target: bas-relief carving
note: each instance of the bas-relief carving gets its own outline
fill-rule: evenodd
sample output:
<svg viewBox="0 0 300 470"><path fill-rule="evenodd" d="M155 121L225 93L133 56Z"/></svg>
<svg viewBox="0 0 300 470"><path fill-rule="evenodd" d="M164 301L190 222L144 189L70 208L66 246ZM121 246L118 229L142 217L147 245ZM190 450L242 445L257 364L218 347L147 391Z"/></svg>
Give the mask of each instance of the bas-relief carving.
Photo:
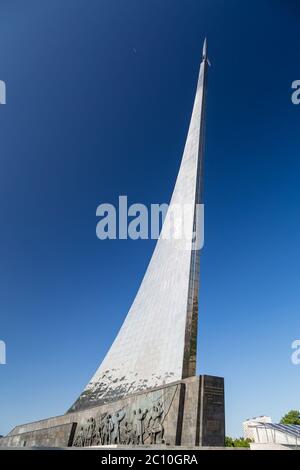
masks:
<svg viewBox="0 0 300 470"><path fill-rule="evenodd" d="M171 406L177 390L177 385L175 389L162 393L143 396L123 408L110 412L100 413L94 417L88 418L84 424L80 425L74 439L73 446L80 447L121 444L127 445L158 444L165 443L165 428L164 423Z"/></svg>

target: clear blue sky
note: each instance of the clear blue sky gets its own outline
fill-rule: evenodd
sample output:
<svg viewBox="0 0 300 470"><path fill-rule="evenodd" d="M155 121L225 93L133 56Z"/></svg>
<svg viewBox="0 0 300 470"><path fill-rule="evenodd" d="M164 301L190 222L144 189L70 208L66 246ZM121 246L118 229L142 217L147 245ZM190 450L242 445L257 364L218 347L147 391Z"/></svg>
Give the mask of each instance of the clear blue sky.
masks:
<svg viewBox="0 0 300 470"><path fill-rule="evenodd" d="M276 421L290 408L299 408L300 367L291 364L291 342L300 337L300 255L299 251L300 107L291 103L291 82L300 78L300 5L298 1L178 0L50 0L0 0L0 78L7 83L7 104L0 107L0 216L0 338L7 343L7 366L0 366L0 435L17 424L63 413L69 408L98 366L115 336L132 302L154 247L154 241L100 241L95 237L96 207L103 202L115 203L120 194L127 194L130 202L157 203L168 202L179 167L194 95L203 39L207 35L210 59L205 166L205 244L201 261L198 372L225 376L227 434L240 436L242 419L266 413Z"/></svg>

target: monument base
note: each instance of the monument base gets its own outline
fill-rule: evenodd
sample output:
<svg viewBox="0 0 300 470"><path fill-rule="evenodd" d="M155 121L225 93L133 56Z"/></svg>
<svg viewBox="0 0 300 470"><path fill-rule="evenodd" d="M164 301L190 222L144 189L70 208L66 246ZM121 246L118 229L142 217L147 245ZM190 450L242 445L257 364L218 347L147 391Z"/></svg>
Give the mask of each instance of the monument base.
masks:
<svg viewBox="0 0 300 470"><path fill-rule="evenodd" d="M197 377L192 377L160 387L131 395L120 400L56 417L22 425L15 427L7 436L0 439L0 446L11 447L79 447L124 445L133 446L137 445L200 446L224 446L225 432L224 391L224 382L223 378L205 375Z"/></svg>

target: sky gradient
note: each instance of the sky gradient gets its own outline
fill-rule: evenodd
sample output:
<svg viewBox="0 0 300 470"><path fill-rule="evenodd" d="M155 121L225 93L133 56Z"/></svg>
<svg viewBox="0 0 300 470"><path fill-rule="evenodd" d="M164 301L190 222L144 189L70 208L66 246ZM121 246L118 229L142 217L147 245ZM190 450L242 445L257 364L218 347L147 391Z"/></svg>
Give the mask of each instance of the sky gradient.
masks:
<svg viewBox="0 0 300 470"><path fill-rule="evenodd" d="M248 417L268 414L276 421L291 408L299 408L300 367L291 363L291 342L300 338L300 258L299 247L300 107L291 103L291 83L300 77L299 1L270 0L241 2L237 0L88 0L40 1L0 0L0 78L7 84L7 104L0 107L0 216L0 338L7 344L7 364L0 367L0 434L6 434L14 425L64 413L78 396L100 363L119 329L139 286L155 244L153 240L100 241L96 236L96 208L102 202L117 203L119 195L127 195L129 203L141 202L145 204L169 202L181 158L194 98L203 40L207 35L210 66L208 81L205 169L205 245L201 255L198 355L198 373L225 376L226 433L235 436L242 434L241 422Z"/></svg>

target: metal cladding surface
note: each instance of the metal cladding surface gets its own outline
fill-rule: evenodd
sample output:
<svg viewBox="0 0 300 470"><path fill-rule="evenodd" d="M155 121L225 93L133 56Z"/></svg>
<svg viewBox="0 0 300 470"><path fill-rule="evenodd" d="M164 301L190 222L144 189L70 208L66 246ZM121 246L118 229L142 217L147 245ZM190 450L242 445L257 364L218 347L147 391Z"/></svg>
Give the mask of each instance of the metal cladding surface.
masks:
<svg viewBox="0 0 300 470"><path fill-rule="evenodd" d="M115 400L139 391L156 387L194 375L196 371L196 354L198 307L199 261L199 249L193 249L193 233L199 232L199 222L196 216L196 204L201 202L202 184L202 169L204 138L204 113L207 67L206 46L205 43L191 119L181 164L167 215L162 230L146 272L136 296L123 324L105 358L85 389L69 411L73 411ZM173 236L177 224L170 224L172 208L178 205L193 208L184 212L184 237L172 236L166 240L168 229Z"/></svg>

